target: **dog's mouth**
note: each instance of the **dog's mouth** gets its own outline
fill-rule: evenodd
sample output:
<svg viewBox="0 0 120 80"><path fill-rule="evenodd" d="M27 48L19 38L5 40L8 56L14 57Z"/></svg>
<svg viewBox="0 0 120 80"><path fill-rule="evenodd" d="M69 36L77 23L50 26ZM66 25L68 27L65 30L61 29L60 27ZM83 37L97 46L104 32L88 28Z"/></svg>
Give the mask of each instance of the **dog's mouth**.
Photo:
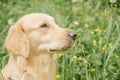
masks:
<svg viewBox="0 0 120 80"><path fill-rule="evenodd" d="M68 47L64 47L59 49L49 49L49 52L57 52L66 51L72 47L70 46L66 46Z"/></svg>
<svg viewBox="0 0 120 80"><path fill-rule="evenodd" d="M57 47L55 48L51 48L47 50L51 53L62 52L69 50L73 45L75 41L73 40L69 40L66 44L62 44L64 45L58 48Z"/></svg>

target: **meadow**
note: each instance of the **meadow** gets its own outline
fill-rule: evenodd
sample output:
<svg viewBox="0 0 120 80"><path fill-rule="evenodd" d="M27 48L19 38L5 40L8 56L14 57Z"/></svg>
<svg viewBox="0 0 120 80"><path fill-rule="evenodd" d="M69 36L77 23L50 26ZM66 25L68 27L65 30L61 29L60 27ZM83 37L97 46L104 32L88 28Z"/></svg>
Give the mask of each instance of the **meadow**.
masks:
<svg viewBox="0 0 120 80"><path fill-rule="evenodd" d="M14 24L20 17L26 14L38 12L43 13L49 14L55 18L57 24L58 24L62 27L71 29L77 33L77 38L75 43L71 49L69 51L61 53L57 53L57 55L55 55L57 66L58 66L56 76L57 80L120 80L120 1L118 0L114 3L113 3L108 0L0 0L0 70L5 66L8 60L9 56L7 51L4 45L4 42L7 34L8 28L9 30L10 25ZM0 80L2 80L2 76L1 74L1 78Z"/></svg>

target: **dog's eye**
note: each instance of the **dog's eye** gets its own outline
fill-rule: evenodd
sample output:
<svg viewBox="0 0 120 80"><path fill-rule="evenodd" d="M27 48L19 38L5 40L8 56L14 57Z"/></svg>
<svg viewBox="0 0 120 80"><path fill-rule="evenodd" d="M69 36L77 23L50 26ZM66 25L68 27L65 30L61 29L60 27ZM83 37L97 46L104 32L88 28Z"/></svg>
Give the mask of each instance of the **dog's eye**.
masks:
<svg viewBox="0 0 120 80"><path fill-rule="evenodd" d="M41 25L42 28L45 28L49 26L46 24Z"/></svg>

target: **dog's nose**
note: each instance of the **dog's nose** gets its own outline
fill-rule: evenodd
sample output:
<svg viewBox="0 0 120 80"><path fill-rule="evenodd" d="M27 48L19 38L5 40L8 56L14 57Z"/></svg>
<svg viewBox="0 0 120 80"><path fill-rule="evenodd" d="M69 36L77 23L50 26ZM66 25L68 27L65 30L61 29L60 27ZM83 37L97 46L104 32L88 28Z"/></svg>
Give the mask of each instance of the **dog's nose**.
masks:
<svg viewBox="0 0 120 80"><path fill-rule="evenodd" d="M76 35L78 35L74 32L70 31L68 34L68 36L72 38L74 41L76 39Z"/></svg>

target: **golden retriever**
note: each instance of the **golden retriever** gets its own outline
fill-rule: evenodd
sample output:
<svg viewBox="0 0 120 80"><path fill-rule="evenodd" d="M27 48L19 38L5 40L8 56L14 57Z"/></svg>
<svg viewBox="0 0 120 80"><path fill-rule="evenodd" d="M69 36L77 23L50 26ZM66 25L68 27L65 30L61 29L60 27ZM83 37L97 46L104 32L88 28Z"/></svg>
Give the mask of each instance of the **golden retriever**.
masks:
<svg viewBox="0 0 120 80"><path fill-rule="evenodd" d="M9 60L7 65L3 68L2 73L5 79L6 80L57 80L55 79L56 71L56 67L55 62L53 59L53 54L57 51L64 51L70 48L74 42L76 37L76 33L71 31L67 29L61 28L55 23L54 18L46 14L40 13L33 13L24 16L19 19L14 25L10 27L5 43L7 49L9 53Z"/></svg>

